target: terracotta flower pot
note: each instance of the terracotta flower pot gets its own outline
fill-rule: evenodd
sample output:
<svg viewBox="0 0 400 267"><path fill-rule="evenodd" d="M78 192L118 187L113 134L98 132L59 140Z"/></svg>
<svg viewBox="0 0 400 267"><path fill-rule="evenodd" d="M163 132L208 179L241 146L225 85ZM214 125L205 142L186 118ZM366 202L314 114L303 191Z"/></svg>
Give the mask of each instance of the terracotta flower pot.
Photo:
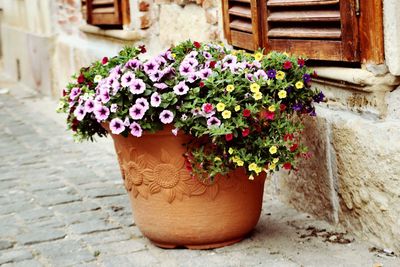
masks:
<svg viewBox="0 0 400 267"><path fill-rule="evenodd" d="M249 181L243 169L238 169L226 176L217 177L214 183L203 183L189 174L185 167L183 155L186 151L184 145L191 137L184 135L173 136L169 129L154 134L146 134L139 138L131 136L127 138L119 135L112 135L126 189L130 196L135 222L143 234L147 237L156 245L164 248L185 247L193 249L204 249L220 247L240 241L246 234L250 232L259 220L262 204L264 177L258 177L253 181Z"/></svg>

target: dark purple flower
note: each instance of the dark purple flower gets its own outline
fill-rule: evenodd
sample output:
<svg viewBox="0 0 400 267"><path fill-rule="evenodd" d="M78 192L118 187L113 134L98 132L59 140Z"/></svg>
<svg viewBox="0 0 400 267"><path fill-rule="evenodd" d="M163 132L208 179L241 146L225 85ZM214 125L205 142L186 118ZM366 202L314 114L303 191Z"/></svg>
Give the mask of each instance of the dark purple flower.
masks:
<svg viewBox="0 0 400 267"><path fill-rule="evenodd" d="M301 103L297 103L295 104L294 104L292 108L293 108L293 110L297 111L301 111L303 106Z"/></svg>
<svg viewBox="0 0 400 267"><path fill-rule="evenodd" d="M306 74L303 75L303 80L305 83L309 83L311 80L311 76L310 75L306 73Z"/></svg>
<svg viewBox="0 0 400 267"><path fill-rule="evenodd" d="M275 78L276 74L276 70L272 69L270 70L268 70L267 73L268 78L272 79Z"/></svg>
<svg viewBox="0 0 400 267"><path fill-rule="evenodd" d="M319 93L313 97L313 100L317 103L319 103L323 101L325 97L325 95L321 92Z"/></svg>

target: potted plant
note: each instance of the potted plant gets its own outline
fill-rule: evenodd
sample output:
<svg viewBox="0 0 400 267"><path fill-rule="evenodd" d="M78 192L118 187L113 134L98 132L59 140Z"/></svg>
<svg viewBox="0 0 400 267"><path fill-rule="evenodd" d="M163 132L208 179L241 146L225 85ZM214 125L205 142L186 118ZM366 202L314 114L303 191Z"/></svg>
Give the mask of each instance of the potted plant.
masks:
<svg viewBox="0 0 400 267"><path fill-rule="evenodd" d="M140 55L146 52L144 47L128 47L123 49L118 56L93 63L90 67L84 68L64 90L60 103L60 110L68 114L67 125L72 129L77 140L93 139L93 135L106 136L109 132L113 139L125 185L130 197L136 223L145 236L157 245L163 247L213 248L231 244L240 240L256 225L260 215L265 177L280 169L296 170L296 159L306 154L306 149L301 143L302 117L315 114L313 102L323 101L323 93L309 88L313 72L305 66L304 59L291 56L285 53L271 52L265 55L260 51L250 54L244 51L232 51L219 44L185 41L147 60L142 60Z"/></svg>

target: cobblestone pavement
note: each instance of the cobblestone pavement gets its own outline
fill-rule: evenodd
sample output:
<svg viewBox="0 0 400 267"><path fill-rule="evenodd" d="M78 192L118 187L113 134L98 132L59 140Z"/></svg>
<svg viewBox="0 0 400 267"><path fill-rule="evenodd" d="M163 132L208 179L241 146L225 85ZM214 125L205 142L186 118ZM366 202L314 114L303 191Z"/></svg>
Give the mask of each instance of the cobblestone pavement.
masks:
<svg viewBox="0 0 400 267"><path fill-rule="evenodd" d="M98 143L74 143L65 128L62 116L54 114L56 102L37 96L13 83L7 83L3 81L0 85L11 89L8 94L0 93L0 266L7 266L191 266L372 266L377 263L382 263L386 266L400 266L398 258L368 251L368 245L355 241L346 245L327 242L322 229L330 229L329 225L313 219L305 214L299 213L277 201L273 196L266 194L262 218L253 233L239 244L214 250L196 251L181 249L166 250L155 247L143 237L133 221L128 198L123 187L116 160L110 140L105 140Z"/></svg>

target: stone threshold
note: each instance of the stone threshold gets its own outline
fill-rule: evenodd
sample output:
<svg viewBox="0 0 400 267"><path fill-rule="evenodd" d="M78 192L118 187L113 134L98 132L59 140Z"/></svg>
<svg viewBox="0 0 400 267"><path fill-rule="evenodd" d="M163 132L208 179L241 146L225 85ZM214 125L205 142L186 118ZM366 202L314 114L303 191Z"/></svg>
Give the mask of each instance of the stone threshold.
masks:
<svg viewBox="0 0 400 267"><path fill-rule="evenodd" d="M141 32L134 30L126 30L122 29L122 30L109 29L105 30L93 25L84 24L80 26L79 25L79 30L88 34L113 38L126 41L136 41L141 40L145 37L144 36Z"/></svg>

